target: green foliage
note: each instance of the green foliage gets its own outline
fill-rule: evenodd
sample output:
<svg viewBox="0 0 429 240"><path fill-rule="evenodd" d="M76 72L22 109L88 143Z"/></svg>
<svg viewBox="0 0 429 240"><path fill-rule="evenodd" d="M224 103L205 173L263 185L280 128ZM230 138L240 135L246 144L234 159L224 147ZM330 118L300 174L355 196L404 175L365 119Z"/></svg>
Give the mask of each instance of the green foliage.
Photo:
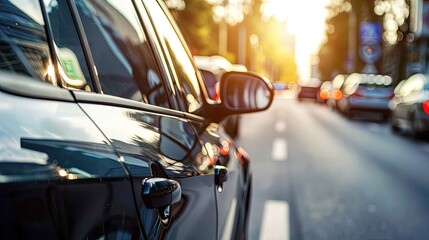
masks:
<svg viewBox="0 0 429 240"><path fill-rule="evenodd" d="M199 0L185 0L185 9L181 11L171 10L179 26L179 27L192 51L194 54L203 55L209 55L216 54L217 50L217 41L212 41L217 34L217 28L215 24L212 19L212 6L205 1Z"/></svg>

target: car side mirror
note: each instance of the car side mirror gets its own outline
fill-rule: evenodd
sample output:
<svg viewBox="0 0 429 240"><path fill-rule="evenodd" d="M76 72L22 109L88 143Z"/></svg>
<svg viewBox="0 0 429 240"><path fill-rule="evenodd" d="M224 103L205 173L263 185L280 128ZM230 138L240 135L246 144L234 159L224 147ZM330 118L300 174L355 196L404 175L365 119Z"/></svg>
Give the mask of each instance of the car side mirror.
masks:
<svg viewBox="0 0 429 240"><path fill-rule="evenodd" d="M217 77L212 71L201 69L199 69L202 76L210 99L217 101L219 100L218 89L218 81Z"/></svg>
<svg viewBox="0 0 429 240"><path fill-rule="evenodd" d="M223 75L220 82L220 98L225 110L234 114L256 112L268 109L273 100L274 94L273 88L268 79L259 74L252 72L228 72Z"/></svg>

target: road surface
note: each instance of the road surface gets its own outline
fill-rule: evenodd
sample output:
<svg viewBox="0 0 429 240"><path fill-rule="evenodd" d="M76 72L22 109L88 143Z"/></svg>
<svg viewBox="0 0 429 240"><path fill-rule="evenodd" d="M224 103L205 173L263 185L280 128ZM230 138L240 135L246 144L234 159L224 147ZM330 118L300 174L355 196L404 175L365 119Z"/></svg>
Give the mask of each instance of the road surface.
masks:
<svg viewBox="0 0 429 240"><path fill-rule="evenodd" d="M303 102L278 96L268 111L243 116L238 142L252 156L253 182L253 198L249 228L250 239L286 239L310 240L359 239L381 240L388 239L429 239L429 140L415 140L405 135L398 135L391 132L388 123L361 120L349 120L319 104Z"/></svg>

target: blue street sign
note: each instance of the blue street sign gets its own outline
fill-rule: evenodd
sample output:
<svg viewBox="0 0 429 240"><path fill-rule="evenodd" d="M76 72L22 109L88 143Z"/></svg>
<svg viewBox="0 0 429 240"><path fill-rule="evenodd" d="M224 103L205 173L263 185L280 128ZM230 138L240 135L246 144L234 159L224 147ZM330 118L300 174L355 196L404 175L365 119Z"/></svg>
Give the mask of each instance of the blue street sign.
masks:
<svg viewBox="0 0 429 240"><path fill-rule="evenodd" d="M382 33L382 27L380 23L378 22L362 22L360 25L360 39L362 44L369 44L367 45L377 44L381 41Z"/></svg>

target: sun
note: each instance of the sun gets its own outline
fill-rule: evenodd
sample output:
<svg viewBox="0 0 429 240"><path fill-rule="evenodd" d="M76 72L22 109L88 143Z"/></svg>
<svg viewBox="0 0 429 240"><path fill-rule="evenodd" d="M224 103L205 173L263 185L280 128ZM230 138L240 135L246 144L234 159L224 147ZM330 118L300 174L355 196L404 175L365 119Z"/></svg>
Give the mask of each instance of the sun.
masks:
<svg viewBox="0 0 429 240"><path fill-rule="evenodd" d="M285 22L285 27L287 32L295 36L295 51L296 61L298 65L300 74L306 77L309 75L311 55L316 54L321 43L325 35L325 22L328 12L326 7L329 3L329 0L301 0L297 1L277 0L265 0L261 7L262 16L267 19L270 17L274 17L281 21Z"/></svg>

